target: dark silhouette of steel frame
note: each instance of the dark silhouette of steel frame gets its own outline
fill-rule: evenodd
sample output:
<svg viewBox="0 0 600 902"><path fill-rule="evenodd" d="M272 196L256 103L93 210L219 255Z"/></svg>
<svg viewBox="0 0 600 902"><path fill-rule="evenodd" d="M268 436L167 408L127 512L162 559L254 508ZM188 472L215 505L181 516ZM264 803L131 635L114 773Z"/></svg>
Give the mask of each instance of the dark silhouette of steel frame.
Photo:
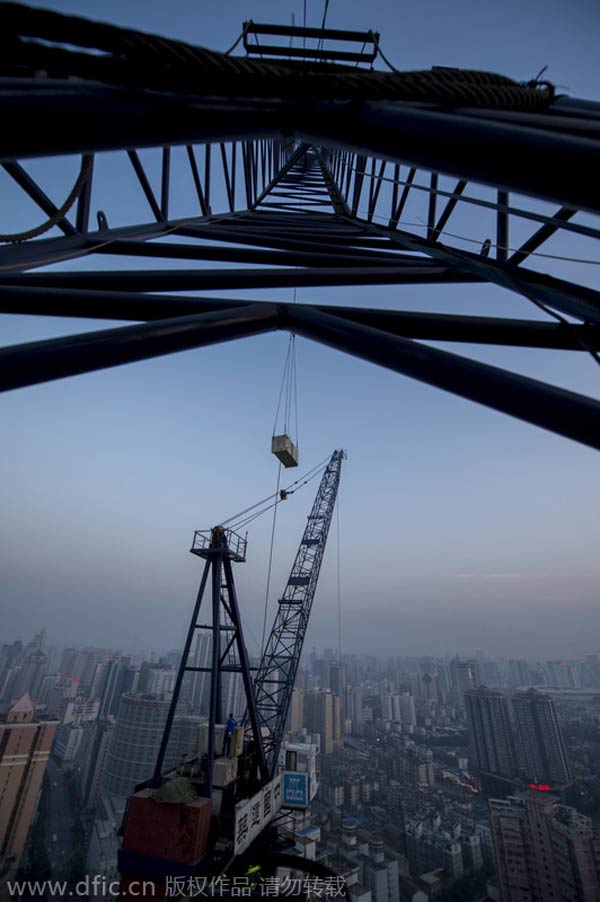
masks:
<svg viewBox="0 0 600 902"><path fill-rule="evenodd" d="M334 451L322 477L286 586L279 601L276 614L255 679L256 705L269 778L273 779L278 773L280 752L296 677L337 497L343 459L347 456L342 449Z"/></svg>
<svg viewBox="0 0 600 902"><path fill-rule="evenodd" d="M246 554L246 539L231 530L216 527L209 531L196 531L190 552L205 560L205 564L187 635L156 762L151 785L158 787L162 783L164 762L183 683L186 673L210 673L210 692L207 753L204 760L205 772L203 784L204 795L208 798L212 797L214 761L216 756L216 725L225 723L222 705L222 675L226 673L239 674L242 679L246 701L246 718L252 729L255 760L264 783L269 778L249 657L245 644L232 566L232 562L244 562ZM193 640L200 630L211 634L211 667L200 667L189 663ZM210 579L211 609L210 624L199 623L202 602Z"/></svg>
<svg viewBox="0 0 600 902"><path fill-rule="evenodd" d="M4 390L278 329L286 329L525 420L595 448L600 448L600 403L594 399L423 344L438 341L597 352L600 347L600 292L538 271L526 265L550 237L558 233L600 239L600 228L575 219L580 211L600 213L599 160L600 104L559 97L543 113L384 101L178 95L83 81L23 77L0 79L0 107L5 125L0 150L3 169L63 234L0 247L0 312L138 321L133 325L6 348L0 351L0 390ZM393 311L362 308L180 296L173 292L371 285L476 283L497 285L525 297L556 321ZM111 229L106 213L97 211L97 230L89 227L96 155L107 149L124 151L150 210L147 222ZM62 215L22 164L29 157L78 153L89 171L73 215ZM96 254L190 261L190 269L56 271L44 269L55 261ZM447 227L456 208L493 212L496 232L474 253L457 247ZM173 147L183 146L195 189L197 210L183 220L170 218ZM402 215L408 200L420 196L425 200L425 236L404 229ZM152 186L138 151L146 147L162 147L159 190ZM512 198L515 192L558 204L555 214L545 215ZM509 251L513 221L531 223L531 235ZM226 213L213 212L216 166L223 183ZM488 201L469 192L470 183L494 187L495 198ZM451 190L444 190L439 181L450 175L457 179ZM200 267L202 261L231 264L220 268Z"/></svg>

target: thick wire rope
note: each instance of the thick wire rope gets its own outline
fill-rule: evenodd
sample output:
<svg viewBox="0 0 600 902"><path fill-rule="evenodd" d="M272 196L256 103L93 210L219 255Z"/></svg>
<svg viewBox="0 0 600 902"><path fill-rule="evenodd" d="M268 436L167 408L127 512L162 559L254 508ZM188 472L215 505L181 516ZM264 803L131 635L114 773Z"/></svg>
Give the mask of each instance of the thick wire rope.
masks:
<svg viewBox="0 0 600 902"><path fill-rule="evenodd" d="M384 54L381 48L379 40L375 34L371 30L369 33L371 36L376 48L378 54L393 73L400 74L399 70L394 67Z"/></svg>
<svg viewBox="0 0 600 902"><path fill-rule="evenodd" d="M261 661L263 656L266 633L268 610L268 603L270 588L274 547L276 525L278 508L278 504L274 504L269 553L265 594L263 618L263 624L260 651L260 655ZM282 465L280 460L279 462L276 487L276 495L279 495L280 487Z"/></svg>
<svg viewBox="0 0 600 902"><path fill-rule="evenodd" d="M330 0L325 0L324 4L324 8L322 20L321 25L321 31L324 31L326 22L329 5ZM320 36L318 44L318 50L322 49L323 43L323 36Z"/></svg>
<svg viewBox="0 0 600 902"><path fill-rule="evenodd" d="M287 399L287 387L289 383L289 372L291 353L291 333L287 350L282 380L277 403L272 435L275 436L281 407L281 404L285 391ZM285 404L284 406L284 424L285 422Z"/></svg>
<svg viewBox="0 0 600 902"><path fill-rule="evenodd" d="M282 502L285 498L281 496L281 491L280 496L273 503L268 505L256 513L251 515L240 523L236 522L229 526L230 529L237 531L248 525L262 515L270 510L273 506ZM301 482L298 480L299 484L296 489L286 489L282 490L284 495L287 496L294 493L309 483L324 471L326 467L325 462L315 473ZM296 483L291 484L295 485Z"/></svg>
<svg viewBox="0 0 600 902"><path fill-rule="evenodd" d="M527 212L509 207L505 208L496 204L466 195L460 195L460 203L483 207L496 211L500 209L516 217L528 219ZM439 197L454 198L454 193L438 189L432 192L431 187L404 180L397 180L388 176L382 176L376 180L405 187L410 184L412 189L430 194L432 193ZM572 257L535 251L530 251L527 256L535 256L567 262L595 265L600 265L600 260ZM482 240L471 238L444 230L444 234L466 242L480 245ZM418 223L398 219L398 224L411 227L428 228L427 224L422 220ZM490 247L504 250L509 253L517 253L521 249L491 242ZM391 217L373 213L370 218L389 223ZM559 228L566 232L573 232L568 222L560 224ZM346 166L345 171L359 172L357 166ZM369 211L363 208L356 211L361 214L369 216Z"/></svg>
<svg viewBox="0 0 600 902"><path fill-rule="evenodd" d="M238 521L246 514L276 497L276 492L232 516L226 519L221 521L220 525L224 526ZM328 461L330 457L327 457L293 482L283 490L288 494L292 494L297 490L293 488L300 483L305 484L302 480L306 480L308 477L312 478L312 474L316 471L320 471ZM231 525L229 528L233 528Z"/></svg>
<svg viewBox="0 0 600 902"><path fill-rule="evenodd" d="M573 257L536 251L529 251L526 256L533 256L565 262L600 266L600 260ZM455 233L450 232L444 228L442 233L450 237L480 246L482 243L481 239L476 239ZM406 220L398 220L398 225L403 225L414 228L418 228L429 229L428 225L422 219L419 223ZM506 251L508 253L519 253L521 249L493 242L490 241L489 247ZM387 223L391 217L377 214L372 214L370 219L376 219ZM369 211L363 208L357 213L369 216Z"/></svg>
<svg viewBox="0 0 600 902"><path fill-rule="evenodd" d="M296 449L299 451L300 446L299 431L298 404L297 368L296 344L295 341L296 337L295 332L291 331L290 335L293 339L292 367L293 367L292 377L294 400L294 410ZM296 305L297 301L297 287L294 285L293 292L293 305Z"/></svg>
<svg viewBox="0 0 600 902"><path fill-rule="evenodd" d="M0 8L0 27L6 33L8 52L5 64L10 71L47 72L49 77L75 76L87 80L189 94L195 90L227 96L273 97L273 90L292 96L345 99L354 98L410 100L515 109L546 109L555 97L554 85L544 81L522 84L494 73L440 68L425 72L390 73L374 70L356 70L349 67L306 69L306 64L293 65L289 62L257 60L218 53L180 41L50 11L22 7L15 3L1 3ZM81 47L105 53L80 53ZM324 23L330 1L325 0Z"/></svg>
<svg viewBox="0 0 600 902"><path fill-rule="evenodd" d="M340 543L340 525L339 508L340 504L339 499L339 486L336 501L336 548L337 570L337 604L338 626L338 667L341 667L342 659L341 622L342 624L341 613L341 566Z"/></svg>
<svg viewBox="0 0 600 902"><path fill-rule="evenodd" d="M7 243L19 243L39 236L50 230L62 220L78 198L86 183L90 174L92 163L92 155L86 155L82 157L82 162L79 174L72 188L63 204L43 223L37 226L19 233L11 234L0 234L0 242Z"/></svg>
<svg viewBox="0 0 600 902"><path fill-rule="evenodd" d="M295 434L296 444L298 448L298 425L296 371L295 340L295 333L291 331L288 346L288 352L283 377L285 382L287 370L286 395L286 400L284 418L284 433L288 435L288 422L291 416L291 399L293 390L295 413ZM264 652L268 610L268 603L270 591L276 527L278 508L278 502L273 507L273 514L264 604L262 636L260 650L261 659ZM280 489L282 469L282 465L280 460L277 475L275 497L283 500L280 495ZM294 286L293 297L293 302L296 303L296 289ZM281 390L278 405L278 411L281 399Z"/></svg>
<svg viewBox="0 0 600 902"><path fill-rule="evenodd" d="M293 362L293 369L294 411L295 429L296 447L298 451L300 447L299 429L298 406L297 370L295 343L295 333L292 333L294 338L294 352L292 360Z"/></svg>
<svg viewBox="0 0 600 902"><path fill-rule="evenodd" d="M340 547L341 543L340 536L340 509L339 486L336 498L336 542L337 576L337 603L338 625L338 690L340 694L340 718L342 722L340 726L341 742L340 754L339 783L343 787L344 763L344 732L345 720L343 716L345 709L345 701L344 694L345 688L342 684L342 624L341 601L341 556Z"/></svg>
<svg viewBox="0 0 600 902"><path fill-rule="evenodd" d="M518 285L514 283L514 291L524 297L548 315L570 329L583 350L589 353L593 360L600 366L600 356L597 351L593 348L581 334L578 327L583 324L573 323L566 319L557 312L534 297ZM568 258L559 257L532 252L532 255L548 257L555 259L563 260ZM481 240L463 238L462 240L473 242L481 245ZM427 224L422 220L418 227L423 228L427 228ZM490 240L489 247L501 247L501 245L495 245ZM458 238L461 237L451 233L445 233L452 237ZM508 249L516 253L521 249ZM575 261L572 257L570 262L587 262L585 261ZM453 252L460 254L460 249ZM438 242L442 248L443 243ZM418 225L413 223L413 227ZM584 322L583 325L588 324Z"/></svg>
<svg viewBox="0 0 600 902"><path fill-rule="evenodd" d="M78 249L74 251L57 254L50 259L34 260L28 262L28 267L33 268L37 266L54 264L66 261L72 259L78 259L83 258L104 248L118 241L118 236L95 243L90 243L89 247L83 249ZM194 225L196 221L193 217L188 220L181 221L172 227L161 232L157 237L164 238L181 228L188 225ZM13 272L14 268L14 264L8 264L0 266L0 271L8 270ZM35 247L34 243L31 247Z"/></svg>
<svg viewBox="0 0 600 902"><path fill-rule="evenodd" d="M307 16L307 0L303 0L303 26L306 30ZM306 37L304 34L303 39L303 50L306 51Z"/></svg>
<svg viewBox="0 0 600 902"><path fill-rule="evenodd" d="M283 429L284 435L289 435L288 428L289 428L290 408L292 392L293 354L294 356L294 334L290 333L288 345L289 349L289 358L288 379L286 385L286 398L284 416Z"/></svg>
<svg viewBox="0 0 600 902"><path fill-rule="evenodd" d="M245 36L251 24L251 21L249 21L244 24L244 28L236 40L227 51L223 52L225 56L229 56L236 48Z"/></svg>
<svg viewBox="0 0 600 902"><path fill-rule="evenodd" d="M528 300L548 315L552 317L572 331L576 339L584 351L588 352L594 361L600 366L600 357L596 351L585 339L580 333L578 328L578 324L570 322L557 312L534 297L527 291L514 284L514 291L521 294ZM488 239L490 248L493 244ZM423 227L427 226L423 221Z"/></svg>

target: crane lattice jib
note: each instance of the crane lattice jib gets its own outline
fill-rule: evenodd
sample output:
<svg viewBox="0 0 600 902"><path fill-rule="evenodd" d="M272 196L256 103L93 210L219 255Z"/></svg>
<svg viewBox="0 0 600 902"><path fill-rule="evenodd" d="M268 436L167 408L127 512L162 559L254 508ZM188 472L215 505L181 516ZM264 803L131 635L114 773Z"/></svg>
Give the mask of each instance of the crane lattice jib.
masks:
<svg viewBox="0 0 600 902"><path fill-rule="evenodd" d="M344 451L335 450L325 470L283 595L279 602L278 610L255 681L257 707L267 761L271 777L276 775L280 748L299 662L336 500Z"/></svg>

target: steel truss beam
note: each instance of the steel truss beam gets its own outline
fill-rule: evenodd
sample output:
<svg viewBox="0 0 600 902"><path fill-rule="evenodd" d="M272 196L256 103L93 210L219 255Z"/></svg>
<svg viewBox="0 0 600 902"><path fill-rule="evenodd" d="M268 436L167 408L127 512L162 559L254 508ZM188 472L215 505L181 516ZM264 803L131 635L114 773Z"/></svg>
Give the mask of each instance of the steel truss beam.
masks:
<svg viewBox="0 0 600 902"><path fill-rule="evenodd" d="M180 144L291 136L310 145L337 147L475 181L505 190L518 192L590 212L600 212L600 188L597 184L598 138L591 125L587 130L572 125L578 102L557 104L541 119L481 115L477 109L442 110L426 105L365 101L315 101L242 99L158 94L97 84L23 78L0 80L0 107L5 128L0 159L7 161L28 157Z"/></svg>
<svg viewBox="0 0 600 902"><path fill-rule="evenodd" d="M291 330L596 447L597 402L502 370L415 343L414 339L584 350L599 348L600 293L523 267L521 263L561 228L594 238L597 229L572 221L576 207L563 205L555 215L530 214L514 207L503 185L497 193L496 206L467 195L467 179L461 176L450 192L441 190L438 171L429 174L426 186L418 183L414 164L406 176L397 162L390 171L385 154L378 160L356 150L315 148L291 141L257 139L213 155L208 144L199 160L191 144L186 148L201 215L168 221L172 161L169 145L163 145L159 193L152 188L134 148L127 151L156 222L110 230L104 218L99 232L86 232L92 178L80 200L76 226L65 236L0 249L0 311L146 321L138 325L12 347L0 352L0 389L12 388L276 329ZM316 305L309 306L173 296L176 290L245 289L309 286L444 283L491 282L582 323L534 321ZM23 272L61 259L98 254L131 257L238 263L242 267L181 269ZM462 251L442 241L451 216L461 203L483 204L496 211L497 257L490 257L487 241L479 254ZM425 191L427 238L399 228L407 199L416 191ZM508 254L509 218L523 214L540 225L512 254ZM211 212L211 186L217 161L221 165L229 213L216 215ZM459 115L482 128L497 125L463 112ZM247 206L236 210L236 179ZM339 104L327 104L334 117L343 117ZM22 180L24 190L38 194L42 189ZM383 205L386 227L374 223ZM176 236L198 239L183 245Z"/></svg>
<svg viewBox="0 0 600 902"><path fill-rule="evenodd" d="M312 308L285 305L252 304L246 307L167 320L13 347L0 352L0 389L8 389L191 348L284 328L459 395L596 448L600 449L600 402L497 368L429 347L373 327Z"/></svg>
<svg viewBox="0 0 600 902"><path fill-rule="evenodd" d="M241 308L161 320L146 324L105 330L0 349L0 391L24 386L189 349L213 344L272 330L278 327L278 313L276 307L266 304L256 304Z"/></svg>
<svg viewBox="0 0 600 902"><path fill-rule="evenodd" d="M581 351L591 347L600 350L600 327L593 325L581 325L510 318L421 313L314 304L310 308L405 337L425 340ZM0 313L5 313L131 321L153 321L255 305L259 302L239 299L197 298L144 294L122 291L88 291L34 287L8 287L0 285ZM285 302L278 302L274 305L279 309L286 307ZM274 302L260 301L265 306ZM297 304L302 309L307 305Z"/></svg>

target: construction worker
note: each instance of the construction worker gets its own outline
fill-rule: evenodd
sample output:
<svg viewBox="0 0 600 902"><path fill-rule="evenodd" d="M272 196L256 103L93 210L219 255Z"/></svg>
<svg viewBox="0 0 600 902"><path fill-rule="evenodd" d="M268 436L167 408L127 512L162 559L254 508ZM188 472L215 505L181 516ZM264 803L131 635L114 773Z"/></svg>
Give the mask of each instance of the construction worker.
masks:
<svg viewBox="0 0 600 902"><path fill-rule="evenodd" d="M230 713L226 722L223 740L222 756L225 756L229 754L231 739L237 727L237 722L232 712Z"/></svg>

